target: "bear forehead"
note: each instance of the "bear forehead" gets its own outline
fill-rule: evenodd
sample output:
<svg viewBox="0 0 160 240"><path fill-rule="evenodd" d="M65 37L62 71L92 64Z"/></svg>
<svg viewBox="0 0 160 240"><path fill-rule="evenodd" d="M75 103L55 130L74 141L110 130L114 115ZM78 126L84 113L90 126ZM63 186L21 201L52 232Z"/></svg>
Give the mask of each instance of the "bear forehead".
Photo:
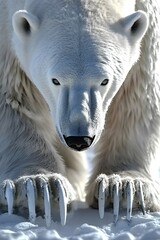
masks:
<svg viewBox="0 0 160 240"><path fill-rule="evenodd" d="M25 5L25 9L33 14L37 16L41 19L50 19L58 21L63 21L76 20L76 19L85 21L86 19L91 22L94 21L94 23L99 23L101 24L106 21L108 22L112 22L133 12L135 7L135 0L130 1L122 0L51 0L44 0L40 2L39 0L27 0Z"/></svg>

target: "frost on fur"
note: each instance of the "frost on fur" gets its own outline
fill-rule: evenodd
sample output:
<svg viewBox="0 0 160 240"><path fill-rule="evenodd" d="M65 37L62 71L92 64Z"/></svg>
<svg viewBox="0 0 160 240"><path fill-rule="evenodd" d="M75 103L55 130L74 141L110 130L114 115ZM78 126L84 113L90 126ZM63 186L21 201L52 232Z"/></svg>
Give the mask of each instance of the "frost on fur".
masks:
<svg viewBox="0 0 160 240"><path fill-rule="evenodd" d="M8 208L9 213L16 212L23 215L27 215L31 221L35 220L37 214L45 216L47 227L51 222L54 210L58 209L60 222L64 225L66 221L67 213L75 199L84 199L84 190L86 179L86 167L85 156L81 151L95 145L94 169L86 188L86 199L89 205L99 209L100 217L103 217L105 208L113 207L114 222L118 221L119 208L123 207L127 209L127 218L130 222L133 208L140 207L144 213L145 209L156 210L160 209L159 185L152 170L158 158L160 117L159 100L159 88L160 11L157 0L126 1L122 0L86 0L58 0L50 1L26 0L18 1L0 0L0 7L0 126L0 203L4 212Z"/></svg>

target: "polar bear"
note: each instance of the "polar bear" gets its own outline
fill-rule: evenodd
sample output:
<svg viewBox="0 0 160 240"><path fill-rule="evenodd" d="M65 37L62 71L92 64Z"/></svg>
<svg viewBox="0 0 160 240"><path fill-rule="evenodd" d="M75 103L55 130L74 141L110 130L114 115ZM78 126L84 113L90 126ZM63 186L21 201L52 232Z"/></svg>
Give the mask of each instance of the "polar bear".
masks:
<svg viewBox="0 0 160 240"><path fill-rule="evenodd" d="M158 154L160 117L159 100L159 70L158 62L160 57L159 48L160 11L158 7L158 0L136 0L129 1L123 0L55 0L51 1L47 0L40 1L36 0L0 0L0 90L0 120L1 124L0 133L0 202L3 210L7 205L9 213L13 211L23 214L29 214L30 220L34 221L36 213L45 215L48 226L51 220L51 207L55 211L60 203L61 222L65 225L67 209L75 199L82 199L86 177L85 169L86 164L84 155L81 151L95 145L96 153L94 160L95 164L92 175L86 187L86 199L89 205L100 209L100 216L103 217L105 207L113 204L115 218L117 219L120 200L120 206L128 208L128 219L132 208L139 206L143 209L160 210L160 188L153 170Z"/></svg>

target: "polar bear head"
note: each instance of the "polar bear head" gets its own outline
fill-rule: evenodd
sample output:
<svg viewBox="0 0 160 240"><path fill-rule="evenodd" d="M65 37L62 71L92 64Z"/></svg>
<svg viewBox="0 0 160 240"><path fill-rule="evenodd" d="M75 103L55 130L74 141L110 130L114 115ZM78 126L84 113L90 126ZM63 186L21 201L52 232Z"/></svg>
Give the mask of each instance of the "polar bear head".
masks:
<svg viewBox="0 0 160 240"><path fill-rule="evenodd" d="M141 11L134 11L134 3L124 3L124 0L116 1L108 1L102 0L101 3L95 1L71 0L72 1L59 0L49 1L27 0L23 10L19 10L13 14L13 48L22 68L33 83L37 87L49 106L55 126L61 142L75 150L81 151L95 144L99 139L105 124L105 117L110 103L124 81L128 73L139 56L140 42L147 28L148 23L146 14ZM127 14L125 4L132 5L132 10L130 9ZM116 3L120 5L117 8Z"/></svg>

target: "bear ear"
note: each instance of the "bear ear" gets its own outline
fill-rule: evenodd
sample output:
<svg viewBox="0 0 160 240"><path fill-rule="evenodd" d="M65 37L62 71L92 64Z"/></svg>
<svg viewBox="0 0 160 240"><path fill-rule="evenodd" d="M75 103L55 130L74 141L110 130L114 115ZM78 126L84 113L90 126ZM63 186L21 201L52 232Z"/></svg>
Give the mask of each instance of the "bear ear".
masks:
<svg viewBox="0 0 160 240"><path fill-rule="evenodd" d="M16 12L15 12L12 18L12 23L14 31L19 37L23 36L27 36L28 35L32 32L37 30L39 26L39 19L35 16L25 10L20 10Z"/></svg>
<svg viewBox="0 0 160 240"><path fill-rule="evenodd" d="M126 17L122 20L122 24L124 28L125 32L127 32L127 34L136 40L141 40L145 33L148 27L148 18L146 13L142 11L137 11L132 14Z"/></svg>

